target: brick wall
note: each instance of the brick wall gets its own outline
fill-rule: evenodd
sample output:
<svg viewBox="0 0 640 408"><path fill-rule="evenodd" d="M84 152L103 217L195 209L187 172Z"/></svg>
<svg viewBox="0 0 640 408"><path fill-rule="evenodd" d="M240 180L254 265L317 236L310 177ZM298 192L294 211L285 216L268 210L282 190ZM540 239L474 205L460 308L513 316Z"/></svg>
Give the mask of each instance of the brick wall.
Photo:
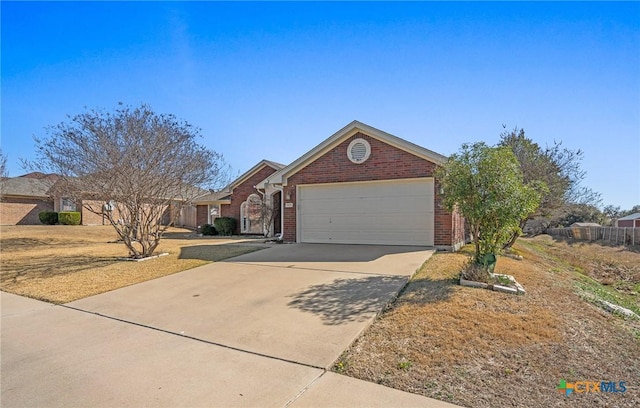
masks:
<svg viewBox="0 0 640 408"><path fill-rule="evenodd" d="M640 220L636 219L634 220L619 220L617 223L617 227L640 227Z"/></svg>
<svg viewBox="0 0 640 408"><path fill-rule="evenodd" d="M202 227L204 225L208 223L208 205L197 205L196 208L196 222L198 227Z"/></svg>
<svg viewBox="0 0 640 408"><path fill-rule="evenodd" d="M284 223L285 233L284 240L292 242L296 240L296 186L300 184L331 183L428 177L433 177L437 165L414 155L389 145L360 132L346 140L289 178L285 190L285 202L293 202L293 207L284 209ZM460 223L459 218L444 210L440 204L439 188L436 182L435 189L435 213L434 220L435 224L434 241L436 246L451 247L457 237L454 237L454 227L459 227ZM350 142L356 138L362 138L368 141L371 147L371 154L368 160L361 164L354 164L347 158L347 149ZM291 196L291 200L286 200L287 193ZM456 235L463 235L463 232L457 232Z"/></svg>
<svg viewBox="0 0 640 408"><path fill-rule="evenodd" d="M103 217L102 212L103 207L105 203L104 201L90 200L86 200L81 204L77 204L76 210L81 212L81 225L103 225L110 224L106 217ZM100 212L100 214L96 214L84 207L86 206L90 207L92 210Z"/></svg>
<svg viewBox="0 0 640 408"><path fill-rule="evenodd" d="M276 170L266 165L242 183L233 189L231 197L231 204L225 204L221 205L221 215L224 217L230 217L235 218L238 222L234 234L239 235L241 223L240 216L240 205L252 194L258 194L262 199L262 195L253 187L258 183L262 181L275 172Z"/></svg>
<svg viewBox="0 0 640 408"><path fill-rule="evenodd" d="M54 211L53 201L44 199L28 198L3 197L2 202L0 202L0 225L39 225L40 223L38 214L42 211Z"/></svg>

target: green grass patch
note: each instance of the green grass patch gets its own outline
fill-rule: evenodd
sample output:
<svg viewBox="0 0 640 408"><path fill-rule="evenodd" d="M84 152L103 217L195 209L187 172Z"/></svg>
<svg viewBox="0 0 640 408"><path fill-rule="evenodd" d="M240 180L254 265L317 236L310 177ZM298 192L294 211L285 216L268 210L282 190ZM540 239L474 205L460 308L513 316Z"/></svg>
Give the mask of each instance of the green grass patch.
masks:
<svg viewBox="0 0 640 408"><path fill-rule="evenodd" d="M576 283L576 287L587 296L583 296L589 300L600 299L623 307L630 310L639 315L640 315L640 307L638 304L636 297L618 292L614 288L603 285L596 280L582 274L576 273L578 280Z"/></svg>

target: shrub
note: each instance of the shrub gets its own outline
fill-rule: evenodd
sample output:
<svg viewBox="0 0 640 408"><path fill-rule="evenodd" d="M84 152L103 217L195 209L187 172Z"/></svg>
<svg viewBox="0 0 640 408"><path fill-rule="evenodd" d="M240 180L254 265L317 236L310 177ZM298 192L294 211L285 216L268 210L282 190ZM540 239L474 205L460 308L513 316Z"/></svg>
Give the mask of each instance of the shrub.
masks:
<svg viewBox="0 0 640 408"><path fill-rule="evenodd" d="M229 217L222 217L214 219L214 223L215 229L222 235L232 235L235 230L237 224L237 220L233 218Z"/></svg>
<svg viewBox="0 0 640 408"><path fill-rule="evenodd" d="M81 213L79 212L60 212L58 215L58 219L60 224L65 225L80 225L81 221Z"/></svg>
<svg viewBox="0 0 640 408"><path fill-rule="evenodd" d="M58 223L58 214L57 212L49 211L44 211L39 213L39 219L42 224L49 225L54 225Z"/></svg>
<svg viewBox="0 0 640 408"><path fill-rule="evenodd" d="M214 235L218 235L218 233L214 225L210 224L204 224L201 228L200 232L201 232L202 235L212 236Z"/></svg>

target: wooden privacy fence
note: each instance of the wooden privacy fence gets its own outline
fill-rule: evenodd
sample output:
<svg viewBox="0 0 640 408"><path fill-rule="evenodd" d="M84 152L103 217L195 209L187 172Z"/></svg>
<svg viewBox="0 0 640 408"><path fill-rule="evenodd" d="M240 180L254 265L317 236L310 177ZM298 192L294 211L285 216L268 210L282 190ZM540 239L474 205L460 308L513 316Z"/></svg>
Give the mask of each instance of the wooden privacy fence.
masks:
<svg viewBox="0 0 640 408"><path fill-rule="evenodd" d="M548 235L562 237L585 241L603 241L611 243L626 245L640 245L640 228L624 227L569 227L565 228L550 228L546 231Z"/></svg>

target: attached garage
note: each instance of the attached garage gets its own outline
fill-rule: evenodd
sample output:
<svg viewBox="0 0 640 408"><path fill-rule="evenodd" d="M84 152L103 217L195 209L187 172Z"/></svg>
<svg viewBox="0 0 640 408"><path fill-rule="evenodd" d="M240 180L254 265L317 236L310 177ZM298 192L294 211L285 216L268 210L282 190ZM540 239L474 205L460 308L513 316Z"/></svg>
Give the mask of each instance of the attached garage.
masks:
<svg viewBox="0 0 640 408"><path fill-rule="evenodd" d="M298 185L298 232L298 242L317 243L369 244L434 246L434 178L420 178L408 179L302 185Z"/></svg>
<svg viewBox="0 0 640 408"><path fill-rule="evenodd" d="M282 239L287 242L426 246L455 251L465 243L464 220L457 211L448 212L442 204L441 190L436 176L438 168L446 164L447 157L362 123L354 121L331 136L290 164L255 185L267 197L276 195L281 198L281 223Z"/></svg>

